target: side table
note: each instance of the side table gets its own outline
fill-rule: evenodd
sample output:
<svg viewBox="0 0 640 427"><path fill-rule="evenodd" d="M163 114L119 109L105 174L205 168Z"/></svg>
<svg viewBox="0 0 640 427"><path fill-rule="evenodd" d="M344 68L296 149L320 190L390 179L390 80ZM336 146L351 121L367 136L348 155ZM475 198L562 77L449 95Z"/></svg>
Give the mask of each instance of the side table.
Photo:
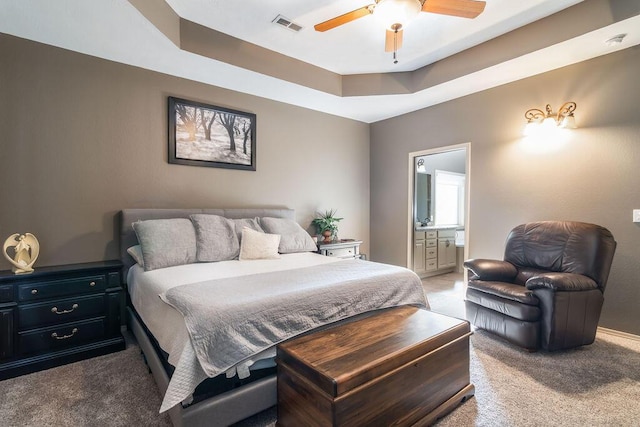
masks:
<svg viewBox="0 0 640 427"><path fill-rule="evenodd" d="M318 242L318 253L326 256L343 258L344 259L354 258L358 259L362 257L359 248L362 243L360 240L348 239L341 239L339 240L335 240L329 243Z"/></svg>

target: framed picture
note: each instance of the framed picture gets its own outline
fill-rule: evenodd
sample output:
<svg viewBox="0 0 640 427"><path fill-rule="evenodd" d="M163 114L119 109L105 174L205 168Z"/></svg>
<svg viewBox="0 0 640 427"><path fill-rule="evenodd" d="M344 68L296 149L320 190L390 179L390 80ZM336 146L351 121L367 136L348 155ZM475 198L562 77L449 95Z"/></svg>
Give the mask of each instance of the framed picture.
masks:
<svg viewBox="0 0 640 427"><path fill-rule="evenodd" d="M256 115L254 114L176 98L168 97L169 127L169 163L187 165L247 170L256 171Z"/></svg>

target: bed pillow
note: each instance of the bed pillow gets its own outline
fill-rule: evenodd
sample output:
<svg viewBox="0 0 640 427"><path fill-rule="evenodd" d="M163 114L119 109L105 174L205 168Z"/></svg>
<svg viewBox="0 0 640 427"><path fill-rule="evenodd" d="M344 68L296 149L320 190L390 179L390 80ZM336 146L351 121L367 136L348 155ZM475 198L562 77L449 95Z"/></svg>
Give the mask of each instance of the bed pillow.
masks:
<svg viewBox="0 0 640 427"><path fill-rule="evenodd" d="M283 254L301 252L313 252L317 251L316 245L312 238L299 224L292 220L283 218L264 217L260 219L260 224L267 233L277 234L281 235L279 247L279 252Z"/></svg>
<svg viewBox="0 0 640 427"><path fill-rule="evenodd" d="M199 262L212 262L235 259L239 253L239 244L234 221L221 216L209 214L195 214L190 216L196 233L196 241L197 253L196 257Z"/></svg>
<svg viewBox="0 0 640 427"><path fill-rule="evenodd" d="M127 253L132 257L137 264L144 268L144 262L141 247L140 245L137 245L130 247L127 249Z"/></svg>
<svg viewBox="0 0 640 427"><path fill-rule="evenodd" d="M238 241L241 242L242 236L242 231L245 226L255 231L264 232L258 221L258 218L244 218L242 219L233 219L235 226L236 233L238 238Z"/></svg>
<svg viewBox="0 0 640 427"><path fill-rule="evenodd" d="M278 248L281 236L276 234L268 234L253 230L247 227L244 227L242 233L242 238L240 246L239 260L272 259L280 258L278 252Z"/></svg>
<svg viewBox="0 0 640 427"><path fill-rule="evenodd" d="M192 263L196 262L196 239L195 230L191 220L184 218L174 218L172 219L164 219L136 221L132 225L140 244L145 272L161 268Z"/></svg>

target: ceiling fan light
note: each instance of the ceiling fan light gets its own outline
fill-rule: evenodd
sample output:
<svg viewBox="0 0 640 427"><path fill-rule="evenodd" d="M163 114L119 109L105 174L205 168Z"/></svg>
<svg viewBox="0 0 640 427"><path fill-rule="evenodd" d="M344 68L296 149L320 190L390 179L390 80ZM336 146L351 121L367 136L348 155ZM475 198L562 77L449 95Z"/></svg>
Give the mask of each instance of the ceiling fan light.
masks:
<svg viewBox="0 0 640 427"><path fill-rule="evenodd" d="M421 4L419 0L381 0L375 7L373 15L381 22L382 22L386 29L392 29L393 24L401 24L404 28L421 10Z"/></svg>

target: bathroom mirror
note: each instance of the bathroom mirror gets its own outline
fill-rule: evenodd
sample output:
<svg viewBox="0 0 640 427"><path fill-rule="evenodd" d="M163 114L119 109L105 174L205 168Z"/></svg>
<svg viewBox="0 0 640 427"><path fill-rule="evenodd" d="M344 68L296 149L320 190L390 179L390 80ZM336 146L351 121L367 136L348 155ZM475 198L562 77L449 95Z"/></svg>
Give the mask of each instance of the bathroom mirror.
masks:
<svg viewBox="0 0 640 427"><path fill-rule="evenodd" d="M415 187L416 185L415 194L415 221L425 225L432 219L432 202L431 179L431 174L417 172L416 171Z"/></svg>
<svg viewBox="0 0 640 427"><path fill-rule="evenodd" d="M450 189L442 189L442 184L455 184L447 180L443 181L442 176L448 174L464 177L466 173L466 150L460 149L415 157L414 170L415 175L414 186L414 223L422 225L442 225L463 224L464 213L452 206L448 210L449 205L447 196ZM463 208L464 202L464 183L457 205ZM455 221L448 217L452 209L460 213ZM440 175L440 184L437 183Z"/></svg>

